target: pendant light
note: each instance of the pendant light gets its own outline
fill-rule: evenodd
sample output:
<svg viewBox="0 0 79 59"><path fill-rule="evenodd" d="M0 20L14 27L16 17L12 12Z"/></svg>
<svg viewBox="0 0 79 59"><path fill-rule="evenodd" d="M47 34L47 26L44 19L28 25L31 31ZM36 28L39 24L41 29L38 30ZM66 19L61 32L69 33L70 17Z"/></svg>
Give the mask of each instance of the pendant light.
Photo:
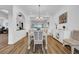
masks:
<svg viewBox="0 0 79 59"><path fill-rule="evenodd" d="M40 20L40 5L38 5L39 9L39 16L38 16Z"/></svg>
<svg viewBox="0 0 79 59"><path fill-rule="evenodd" d="M42 9L40 7L42 6L38 5L38 17L37 15L36 19L40 20L44 18L40 16L42 15L40 15L41 13L40 9Z"/></svg>
<svg viewBox="0 0 79 59"><path fill-rule="evenodd" d="M36 17L39 21L40 19L40 5L38 5L38 16Z"/></svg>

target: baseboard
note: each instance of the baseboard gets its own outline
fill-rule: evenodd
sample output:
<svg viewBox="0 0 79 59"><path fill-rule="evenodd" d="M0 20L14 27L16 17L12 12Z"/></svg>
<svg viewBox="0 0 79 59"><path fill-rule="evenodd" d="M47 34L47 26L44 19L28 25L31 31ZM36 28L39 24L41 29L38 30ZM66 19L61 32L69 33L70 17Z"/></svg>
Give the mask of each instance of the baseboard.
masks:
<svg viewBox="0 0 79 59"><path fill-rule="evenodd" d="M63 43L62 43L52 36L51 37L53 38L59 43L63 45Z"/></svg>
<svg viewBox="0 0 79 59"><path fill-rule="evenodd" d="M26 36L22 38L13 45L15 45L20 42L24 41L24 40Z"/></svg>
<svg viewBox="0 0 79 59"><path fill-rule="evenodd" d="M21 45L19 44L24 44L25 42L26 35L25 37L24 35L24 37L20 39L20 40L13 44L8 44L8 46L14 46L15 47Z"/></svg>

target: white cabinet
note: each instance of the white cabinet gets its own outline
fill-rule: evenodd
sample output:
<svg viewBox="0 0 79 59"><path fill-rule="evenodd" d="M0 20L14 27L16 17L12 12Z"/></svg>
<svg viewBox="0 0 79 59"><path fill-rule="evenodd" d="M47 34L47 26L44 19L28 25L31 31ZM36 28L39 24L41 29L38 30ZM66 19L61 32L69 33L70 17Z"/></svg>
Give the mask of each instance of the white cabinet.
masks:
<svg viewBox="0 0 79 59"><path fill-rule="evenodd" d="M70 37L70 35L71 31L65 30L67 31L63 31L64 35L63 39L69 39Z"/></svg>
<svg viewBox="0 0 79 59"><path fill-rule="evenodd" d="M56 38L59 42L63 43L63 39L64 35L63 30L58 30L56 34Z"/></svg>
<svg viewBox="0 0 79 59"><path fill-rule="evenodd" d="M65 39L68 39L70 36L70 31L64 30L58 30L56 34L56 38L59 42L63 43L64 38Z"/></svg>

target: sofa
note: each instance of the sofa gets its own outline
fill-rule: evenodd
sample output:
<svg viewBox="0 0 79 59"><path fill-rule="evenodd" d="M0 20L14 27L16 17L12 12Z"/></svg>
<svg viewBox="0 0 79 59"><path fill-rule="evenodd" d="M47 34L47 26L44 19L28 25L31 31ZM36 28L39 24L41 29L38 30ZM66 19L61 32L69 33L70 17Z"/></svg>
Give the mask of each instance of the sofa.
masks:
<svg viewBox="0 0 79 59"><path fill-rule="evenodd" d="M77 30L75 30L71 32L70 37L69 39L64 39L63 42L63 46L67 45L71 46L71 51L72 55L74 52L74 48L79 48L79 31Z"/></svg>

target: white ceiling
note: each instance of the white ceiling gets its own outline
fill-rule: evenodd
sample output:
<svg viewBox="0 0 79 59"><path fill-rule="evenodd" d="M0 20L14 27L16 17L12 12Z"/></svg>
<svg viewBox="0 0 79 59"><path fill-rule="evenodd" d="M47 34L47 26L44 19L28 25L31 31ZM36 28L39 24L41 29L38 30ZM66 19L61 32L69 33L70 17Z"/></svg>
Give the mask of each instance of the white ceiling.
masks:
<svg viewBox="0 0 79 59"><path fill-rule="evenodd" d="M10 12L12 9L12 5L0 5L0 20L1 18L2 17L8 19L9 10Z"/></svg>
<svg viewBox="0 0 79 59"><path fill-rule="evenodd" d="M12 5L0 5L0 10L4 9L9 11L9 10L13 9L12 8L11 9Z"/></svg>
<svg viewBox="0 0 79 59"><path fill-rule="evenodd" d="M60 10L63 6L64 5L40 5L40 15L43 16L52 16ZM30 15L37 16L39 15L39 6L37 5L15 5L18 7L21 9L22 9L22 10L26 15ZM12 5L0 5L0 12L2 12L7 13L1 10L3 10L4 9L8 11L10 11L12 8L11 9Z"/></svg>
<svg viewBox="0 0 79 59"><path fill-rule="evenodd" d="M54 14L60 10L63 5L40 5L40 15L43 16L49 15L53 16ZM39 15L39 9L38 5L19 5L17 6L25 12L23 13L26 13L28 15L32 15L36 16Z"/></svg>
<svg viewBox="0 0 79 59"><path fill-rule="evenodd" d="M4 12L0 11L0 19L2 17L8 19L8 14Z"/></svg>

